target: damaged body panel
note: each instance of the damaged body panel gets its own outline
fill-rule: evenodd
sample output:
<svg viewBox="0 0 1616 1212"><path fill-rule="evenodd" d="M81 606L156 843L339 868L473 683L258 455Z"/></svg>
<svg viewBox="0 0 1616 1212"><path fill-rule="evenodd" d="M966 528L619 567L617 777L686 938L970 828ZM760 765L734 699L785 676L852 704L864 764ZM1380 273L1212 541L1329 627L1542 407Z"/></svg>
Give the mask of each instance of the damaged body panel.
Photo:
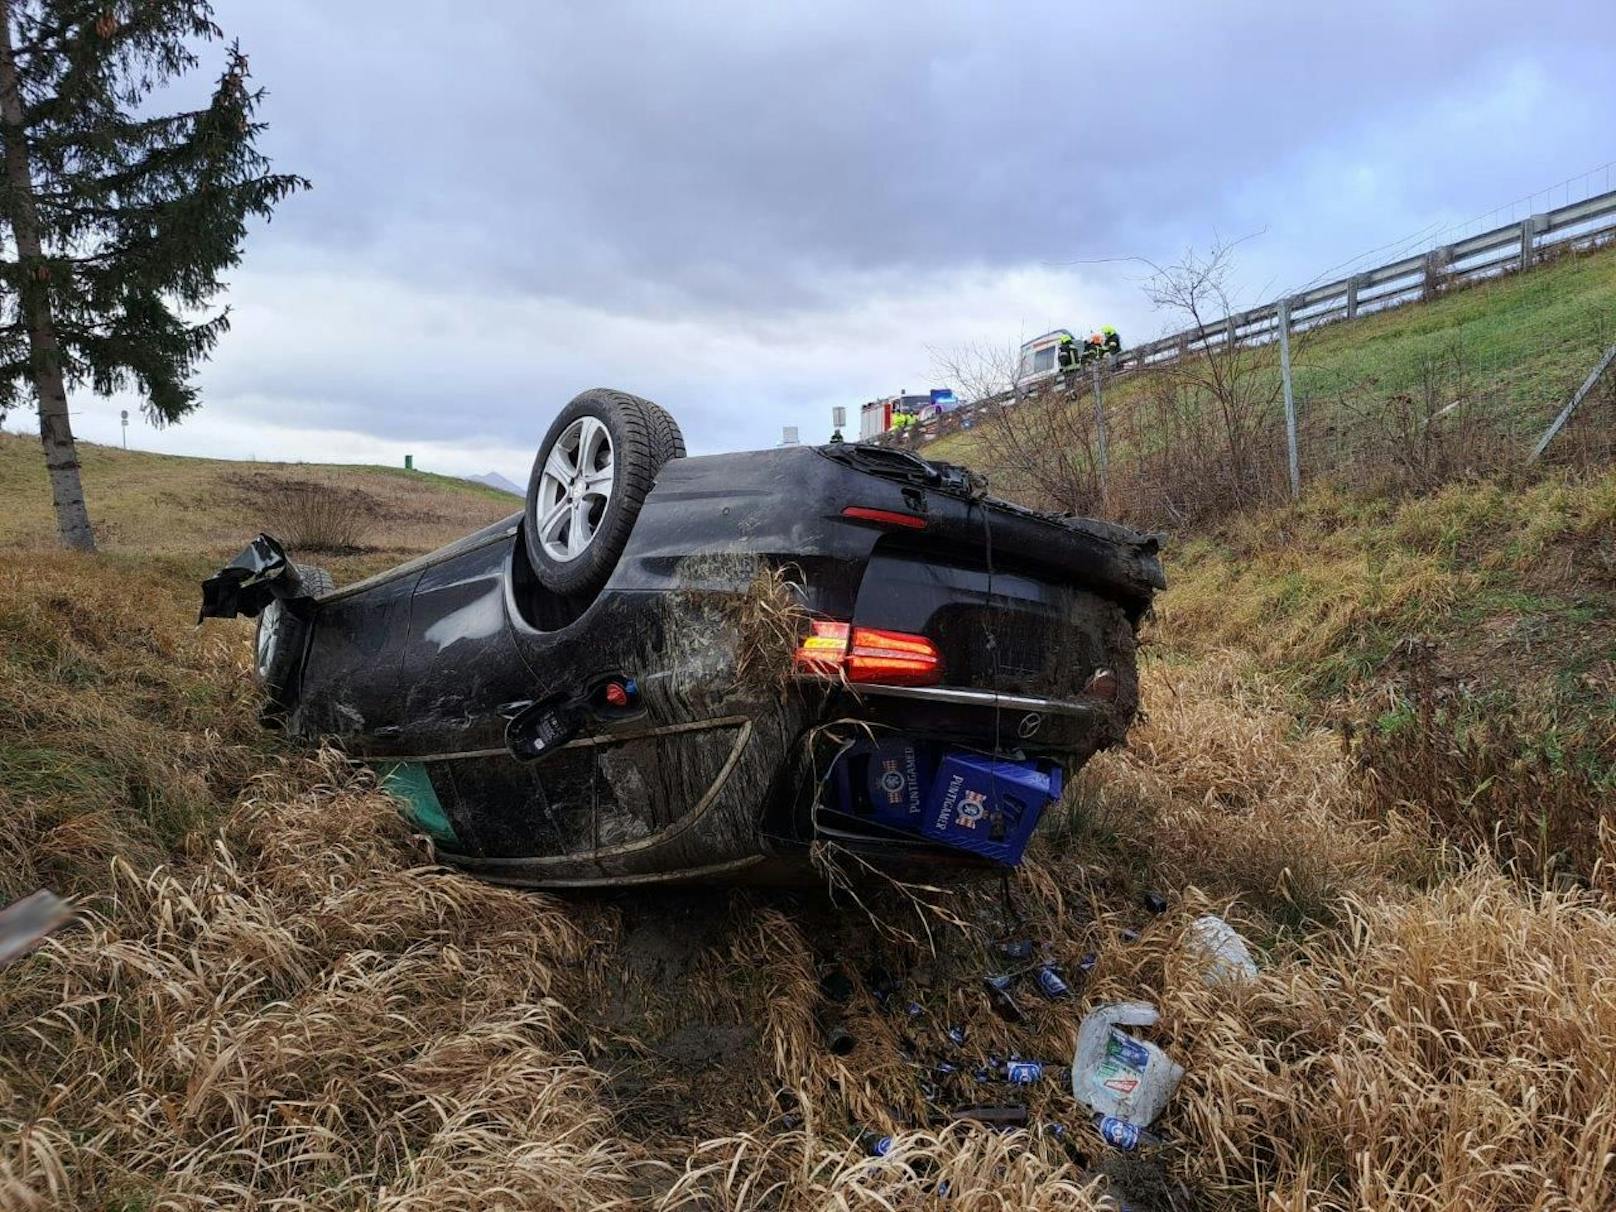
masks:
<svg viewBox="0 0 1616 1212"><path fill-rule="evenodd" d="M987 497L966 472L900 452L830 446L669 460L661 466L604 586L590 596L552 593L539 582L518 514L427 556L344 589L310 595L273 572L280 548L262 537L205 590L204 615L279 613L296 623L258 642L266 721L312 743L329 737L352 757L378 764L447 861L502 883L558 887L706 878L798 878L814 842L831 839L881 863L992 867L977 851L871 808L864 793L847 792L846 762L873 738L902 738L917 747L908 772L882 766L870 776L889 789L955 755L1074 773L1097 749L1120 743L1136 710L1135 628L1163 582L1154 539L1101 523L1035 514ZM958 826L984 801L966 792Z"/></svg>

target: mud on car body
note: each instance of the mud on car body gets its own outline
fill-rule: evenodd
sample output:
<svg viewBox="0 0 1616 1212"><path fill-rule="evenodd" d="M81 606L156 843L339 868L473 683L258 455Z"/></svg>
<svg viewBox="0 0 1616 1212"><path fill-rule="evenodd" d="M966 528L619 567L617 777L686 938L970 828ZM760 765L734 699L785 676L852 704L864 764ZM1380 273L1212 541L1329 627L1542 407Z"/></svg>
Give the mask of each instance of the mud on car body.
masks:
<svg viewBox="0 0 1616 1212"><path fill-rule="evenodd" d="M558 417L539 450L523 511L428 555L341 589L263 535L204 586L203 615L259 617L256 666L266 723L312 743L326 738L381 769L445 860L502 883L564 887L704 878L790 879L801 875L812 843L828 838L881 864L988 868L1016 862L1039 812L1095 750L1120 742L1136 711L1135 628L1163 581L1154 539L1097 521L1037 514L989 497L970 472L899 451L843 444L687 458L674 421L653 403L602 389L581 394Z"/></svg>

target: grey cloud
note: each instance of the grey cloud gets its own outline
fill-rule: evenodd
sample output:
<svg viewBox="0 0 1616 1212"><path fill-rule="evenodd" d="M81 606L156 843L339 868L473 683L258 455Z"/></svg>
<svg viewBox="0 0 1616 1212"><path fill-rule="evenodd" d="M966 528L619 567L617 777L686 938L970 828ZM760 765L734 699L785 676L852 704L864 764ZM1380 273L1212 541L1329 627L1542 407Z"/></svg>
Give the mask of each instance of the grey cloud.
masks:
<svg viewBox="0 0 1616 1212"><path fill-rule="evenodd" d="M1132 254L1167 258L1185 244L1264 231L1241 251L1249 290L1276 289L1432 221L1463 218L1602 158L1616 106L1608 1L1536 5L1529 17L1495 0L1353 6L1193 2L1101 8L1050 2L989 4L528 3L524 0L218 0L220 23L243 42L269 95L267 151L316 185L251 237L232 295L237 325L202 380L210 406L298 431L345 430L403 440L525 448L573 392L601 382L640 391L676 409L696 450L767 444L789 423L814 433L829 406L923 383L930 346L968 337L1012 340L1057 324L1115 322L1145 337L1165 323L1141 302L1135 265L1060 265Z"/></svg>
<svg viewBox="0 0 1616 1212"><path fill-rule="evenodd" d="M752 306L773 300L834 306L823 279L852 269L994 264L1148 251L1152 240L1248 219L1228 195L1312 143L1440 103L1517 60L1586 68L1575 89L1610 102L1614 85L1596 75L1594 6L1540 6L1526 22L1513 4L1171 5L1103 11L1064 3L969 5L544 4L322 3L306 0L223 13L253 49L255 68L275 92L269 110L282 160L314 176L318 189L277 224L289 235L369 253L399 273L648 308Z"/></svg>

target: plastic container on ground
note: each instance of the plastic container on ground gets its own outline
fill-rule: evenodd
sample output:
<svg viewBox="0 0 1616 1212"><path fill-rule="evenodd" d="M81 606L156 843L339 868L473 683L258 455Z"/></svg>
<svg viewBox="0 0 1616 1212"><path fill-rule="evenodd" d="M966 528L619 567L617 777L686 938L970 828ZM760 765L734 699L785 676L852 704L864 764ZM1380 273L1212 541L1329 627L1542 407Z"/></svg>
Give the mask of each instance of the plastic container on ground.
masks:
<svg viewBox="0 0 1616 1212"><path fill-rule="evenodd" d="M946 753L939 764L921 822L922 833L940 843L967 850L1008 866L1018 863L1045 807L1062 793L1062 770L1049 761L1009 761L966 752Z"/></svg>
<svg viewBox="0 0 1616 1212"><path fill-rule="evenodd" d="M1223 919L1215 915L1206 915L1196 919L1190 924L1186 936L1187 947L1203 961L1202 982L1208 985L1248 983L1258 976L1258 968L1243 937Z"/></svg>
<svg viewBox="0 0 1616 1212"><path fill-rule="evenodd" d="M1121 1028L1153 1025L1159 1018L1156 1008L1145 1003L1107 1003L1088 1014L1082 1022L1071 1071L1073 1095L1097 1113L1142 1126L1148 1125L1160 1114L1185 1071L1156 1045L1136 1038Z"/></svg>

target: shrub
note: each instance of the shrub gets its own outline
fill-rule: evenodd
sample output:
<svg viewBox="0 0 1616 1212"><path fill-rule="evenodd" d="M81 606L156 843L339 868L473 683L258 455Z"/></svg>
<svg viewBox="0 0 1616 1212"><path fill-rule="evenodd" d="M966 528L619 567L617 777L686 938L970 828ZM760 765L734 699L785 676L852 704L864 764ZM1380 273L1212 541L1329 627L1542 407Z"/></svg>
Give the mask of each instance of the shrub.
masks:
<svg viewBox="0 0 1616 1212"><path fill-rule="evenodd" d="M362 490L305 480L292 480L265 483L258 493L265 529L288 546L298 551L349 554L368 550L366 541L379 514L375 498Z"/></svg>

